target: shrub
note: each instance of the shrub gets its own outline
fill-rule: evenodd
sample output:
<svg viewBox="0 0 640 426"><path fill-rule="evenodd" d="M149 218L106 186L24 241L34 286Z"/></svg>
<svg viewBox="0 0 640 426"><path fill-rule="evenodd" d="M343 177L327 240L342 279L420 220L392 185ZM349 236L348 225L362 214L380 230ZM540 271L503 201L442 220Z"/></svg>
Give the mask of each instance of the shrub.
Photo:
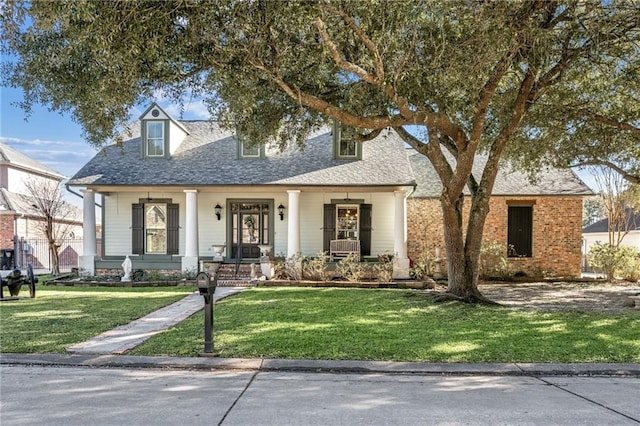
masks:
<svg viewBox="0 0 640 426"><path fill-rule="evenodd" d="M317 254L315 258L305 258L303 264L303 276L311 280L324 281L327 279L327 265L330 257L326 252L322 251Z"/></svg>
<svg viewBox="0 0 640 426"><path fill-rule="evenodd" d="M297 254L288 258L285 257L283 253L273 258L273 268L272 279L281 280L293 280L298 281L302 279L302 263L304 259L303 255Z"/></svg>
<svg viewBox="0 0 640 426"><path fill-rule="evenodd" d="M366 269L366 264L360 262L360 259L358 255L354 253L351 253L337 263L336 270L340 276L351 282L355 282L360 281L364 277Z"/></svg>
<svg viewBox="0 0 640 426"><path fill-rule="evenodd" d="M640 281L640 254L636 254L636 256L630 259L628 263L623 266L620 272L621 277L626 281L635 282Z"/></svg>
<svg viewBox="0 0 640 426"><path fill-rule="evenodd" d="M435 258L431 255L429 251L423 251L421 255L418 259L414 261L412 266L410 270L410 276L414 279L418 280L422 280L431 275L432 275L435 268Z"/></svg>
<svg viewBox="0 0 640 426"><path fill-rule="evenodd" d="M392 256L386 254L378 255L378 262L374 266L374 270L376 274L378 282L391 282L393 279L393 265Z"/></svg>
<svg viewBox="0 0 640 426"><path fill-rule="evenodd" d="M506 256L504 244L498 241L491 242L483 242L480 250L479 269L480 278L488 278L492 277L499 278L506 278L513 275L513 268Z"/></svg>
<svg viewBox="0 0 640 426"><path fill-rule="evenodd" d="M606 274L608 279L614 279L617 275L625 279L636 281L640 275L640 260L638 260L640 254L636 248L624 246L615 247L609 244L603 244L597 243L589 250L589 265L594 271Z"/></svg>

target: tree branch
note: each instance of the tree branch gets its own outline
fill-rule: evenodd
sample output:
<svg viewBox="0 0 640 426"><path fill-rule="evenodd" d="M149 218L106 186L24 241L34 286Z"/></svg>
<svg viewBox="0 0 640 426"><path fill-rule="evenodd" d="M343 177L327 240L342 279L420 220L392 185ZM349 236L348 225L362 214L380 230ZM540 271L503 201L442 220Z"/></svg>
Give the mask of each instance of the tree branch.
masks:
<svg viewBox="0 0 640 426"><path fill-rule="evenodd" d="M325 1L323 4L326 9L334 13L338 13L348 27L351 29L362 42L373 57L376 76L375 80L383 84L385 75L384 66L379 53L375 45L372 41L353 20L350 16L341 9L338 9L332 6L329 2Z"/></svg>
<svg viewBox="0 0 640 426"><path fill-rule="evenodd" d="M344 60L337 47L330 37L326 29L324 22L318 17L314 22L314 23L321 35L325 45L328 49L333 59L337 66L346 71L354 74L363 80L371 84L377 85L376 77L375 77L359 66L348 61Z"/></svg>
<svg viewBox="0 0 640 426"><path fill-rule="evenodd" d="M631 124L625 122L621 122L605 116L588 110L583 110L583 112L589 117L599 122L621 130L628 131L640 135L640 127L635 126Z"/></svg>
<svg viewBox="0 0 640 426"><path fill-rule="evenodd" d="M573 164L568 167L575 167L598 166L605 166L613 170L622 176L624 179L633 184L640 184L640 175L638 175L628 172L612 162L605 160L592 160L581 161Z"/></svg>

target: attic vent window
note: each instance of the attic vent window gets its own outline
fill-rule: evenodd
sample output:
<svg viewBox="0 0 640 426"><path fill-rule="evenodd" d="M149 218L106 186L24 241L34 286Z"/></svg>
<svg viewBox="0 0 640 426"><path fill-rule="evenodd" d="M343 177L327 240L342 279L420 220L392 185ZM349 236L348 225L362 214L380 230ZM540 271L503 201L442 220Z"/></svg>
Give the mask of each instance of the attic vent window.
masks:
<svg viewBox="0 0 640 426"><path fill-rule="evenodd" d="M159 115L159 110L155 109L154 108L151 113L153 117L158 117Z"/></svg>

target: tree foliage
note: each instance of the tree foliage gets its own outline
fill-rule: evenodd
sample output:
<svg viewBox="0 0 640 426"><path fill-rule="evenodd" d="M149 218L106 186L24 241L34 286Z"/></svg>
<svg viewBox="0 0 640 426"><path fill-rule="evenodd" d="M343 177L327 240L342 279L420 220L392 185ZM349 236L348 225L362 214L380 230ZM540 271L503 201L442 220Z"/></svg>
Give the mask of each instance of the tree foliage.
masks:
<svg viewBox="0 0 640 426"><path fill-rule="evenodd" d="M332 118L357 130L363 141L379 134L383 128L393 127L407 143L429 158L443 184L441 199L445 225L450 293L467 300L477 300L478 259L488 203L500 162L506 155L533 170L546 163L566 165L592 158L637 162L637 88L640 5L636 2L554 1L353 1L310 0L285 2L230 0L210 2L186 1L149 2L125 0L60 2L9 0L3 4L3 46L18 55L18 60L7 68L8 84L25 89L25 108L37 101L71 113L83 125L89 141L99 145L115 135L114 130L126 125L129 108L161 90L179 100L187 93L203 97L216 120L231 124L251 139L302 144L310 130ZM471 214L466 231L462 230L462 190L467 186L471 192ZM470 175L477 152L486 151L488 158L482 176ZM453 165L445 159L445 150L455 157Z"/></svg>

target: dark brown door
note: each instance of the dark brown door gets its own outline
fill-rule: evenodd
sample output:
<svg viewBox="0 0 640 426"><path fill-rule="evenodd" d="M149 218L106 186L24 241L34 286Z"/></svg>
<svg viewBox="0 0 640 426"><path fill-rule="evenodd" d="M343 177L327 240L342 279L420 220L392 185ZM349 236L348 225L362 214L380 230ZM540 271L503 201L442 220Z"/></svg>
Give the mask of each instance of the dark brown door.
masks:
<svg viewBox="0 0 640 426"><path fill-rule="evenodd" d="M239 202L231 204L232 218L232 257L237 260L248 259L259 259L260 255L260 250L258 246L262 244L270 245L271 203L257 202Z"/></svg>

